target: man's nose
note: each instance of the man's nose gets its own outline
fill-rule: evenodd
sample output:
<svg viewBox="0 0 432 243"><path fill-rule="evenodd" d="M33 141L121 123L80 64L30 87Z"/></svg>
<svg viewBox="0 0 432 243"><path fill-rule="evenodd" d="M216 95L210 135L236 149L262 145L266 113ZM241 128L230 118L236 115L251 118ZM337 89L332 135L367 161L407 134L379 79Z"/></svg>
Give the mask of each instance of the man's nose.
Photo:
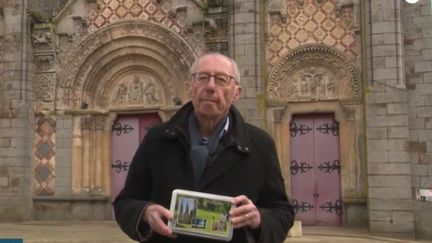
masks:
<svg viewBox="0 0 432 243"><path fill-rule="evenodd" d="M214 76L210 76L209 79L209 80L206 85L208 87L216 88L214 87L216 87L216 83L215 78Z"/></svg>

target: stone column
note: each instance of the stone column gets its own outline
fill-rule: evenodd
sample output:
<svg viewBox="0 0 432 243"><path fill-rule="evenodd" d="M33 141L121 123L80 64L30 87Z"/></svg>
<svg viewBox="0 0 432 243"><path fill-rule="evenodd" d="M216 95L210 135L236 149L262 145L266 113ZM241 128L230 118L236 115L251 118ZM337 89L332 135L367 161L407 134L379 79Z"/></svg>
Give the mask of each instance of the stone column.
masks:
<svg viewBox="0 0 432 243"><path fill-rule="evenodd" d="M72 151L72 193L75 194L81 194L82 176L82 142L81 121L81 117L79 116L75 116L73 120L73 124Z"/></svg>
<svg viewBox="0 0 432 243"><path fill-rule="evenodd" d="M82 136L82 141L83 145L82 152L82 182L81 186L83 191L89 193L91 190L92 178L93 180L92 173L92 169L94 162L90 160L92 159L92 148L93 138L92 140L94 122L93 121L93 117L89 116L85 116L87 117L82 118L81 122Z"/></svg>
<svg viewBox="0 0 432 243"><path fill-rule="evenodd" d="M104 143L104 130L103 130L105 123L105 117L103 116L99 116L95 117L95 154L94 158L95 166L95 173L94 171L95 179L95 183L94 185L95 193L101 193L103 190L103 165L104 159L103 161Z"/></svg>
<svg viewBox="0 0 432 243"><path fill-rule="evenodd" d="M34 160L32 155L33 147L33 138L34 132L32 128L34 117L32 110L32 65L29 20L25 10L28 8L28 0L10 0L6 1L1 1L1 5L3 14L2 29L2 61L3 69L0 88L0 99L0 203L0 221L19 220L27 220L32 219L32 188L33 168Z"/></svg>
<svg viewBox="0 0 432 243"><path fill-rule="evenodd" d="M261 127L264 127L264 115L262 111L263 93L263 88L264 80L261 74L262 48L261 43L262 27L261 23L262 19L261 13L263 1L255 0L239 0L235 1L228 1L230 5L231 19L231 23L230 27L231 33L231 50L232 56L238 64L240 69L242 89L242 97L236 104L244 116L247 121Z"/></svg>
<svg viewBox="0 0 432 243"><path fill-rule="evenodd" d="M371 233L396 237L413 237L414 231L413 204L411 186L411 169L407 149L407 142L409 138L408 127L407 94L403 72L402 62L400 22L400 0L392 1L370 0L366 7L367 18L366 25L368 29L367 34L368 45L367 52L369 94L366 94L366 116L368 175L368 192L369 224Z"/></svg>

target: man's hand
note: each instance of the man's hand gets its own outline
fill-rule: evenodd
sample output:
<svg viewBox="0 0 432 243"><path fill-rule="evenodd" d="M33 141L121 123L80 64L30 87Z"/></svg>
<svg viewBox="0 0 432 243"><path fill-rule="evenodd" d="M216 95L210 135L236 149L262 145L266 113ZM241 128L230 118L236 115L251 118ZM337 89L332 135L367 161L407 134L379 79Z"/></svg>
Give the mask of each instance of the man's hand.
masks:
<svg viewBox="0 0 432 243"><path fill-rule="evenodd" d="M150 226L151 230L159 234L167 237L174 238L177 236L166 224L165 221L172 218L173 214L167 209L160 205L157 204L153 204L148 206L144 213L143 220L145 222Z"/></svg>
<svg viewBox="0 0 432 243"><path fill-rule="evenodd" d="M230 211L230 216L231 222L234 228L238 228L248 226L253 229L259 228L261 224L261 216L257 208L251 200L245 196L242 195L234 198L232 203L238 206L234 209Z"/></svg>

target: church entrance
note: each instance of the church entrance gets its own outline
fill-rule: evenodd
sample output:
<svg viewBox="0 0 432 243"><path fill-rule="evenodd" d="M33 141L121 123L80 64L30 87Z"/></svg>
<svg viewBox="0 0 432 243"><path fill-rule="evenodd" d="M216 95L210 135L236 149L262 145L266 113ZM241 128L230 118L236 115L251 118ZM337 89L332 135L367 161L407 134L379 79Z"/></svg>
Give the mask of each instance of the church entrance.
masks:
<svg viewBox="0 0 432 243"><path fill-rule="evenodd" d="M292 193L291 198L296 214L296 220L301 220L303 225L341 225L342 219L341 184L340 173L341 169L339 155L339 125L332 114L309 114L307 115L294 115L290 125L290 155L291 191Z"/></svg>
<svg viewBox="0 0 432 243"><path fill-rule="evenodd" d="M119 116L113 125L111 134L112 140L111 149L112 153L111 170L111 200L113 201L123 187L129 169L130 163L140 143L146 134L149 128L161 122L160 117L155 113L149 113L151 114L131 115Z"/></svg>

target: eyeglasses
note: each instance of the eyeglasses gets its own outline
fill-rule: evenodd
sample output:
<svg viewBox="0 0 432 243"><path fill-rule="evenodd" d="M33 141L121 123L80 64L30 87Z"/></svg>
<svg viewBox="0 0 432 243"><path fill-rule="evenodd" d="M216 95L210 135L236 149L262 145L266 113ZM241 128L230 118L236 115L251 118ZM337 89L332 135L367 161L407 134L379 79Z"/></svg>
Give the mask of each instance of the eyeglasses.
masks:
<svg viewBox="0 0 432 243"><path fill-rule="evenodd" d="M231 84L231 80L235 78L231 76L226 74L220 74L222 73L212 75L208 73L198 72L192 74L193 80L195 82L200 85L205 85L210 81L211 77L213 77L216 85L224 87L228 86Z"/></svg>

